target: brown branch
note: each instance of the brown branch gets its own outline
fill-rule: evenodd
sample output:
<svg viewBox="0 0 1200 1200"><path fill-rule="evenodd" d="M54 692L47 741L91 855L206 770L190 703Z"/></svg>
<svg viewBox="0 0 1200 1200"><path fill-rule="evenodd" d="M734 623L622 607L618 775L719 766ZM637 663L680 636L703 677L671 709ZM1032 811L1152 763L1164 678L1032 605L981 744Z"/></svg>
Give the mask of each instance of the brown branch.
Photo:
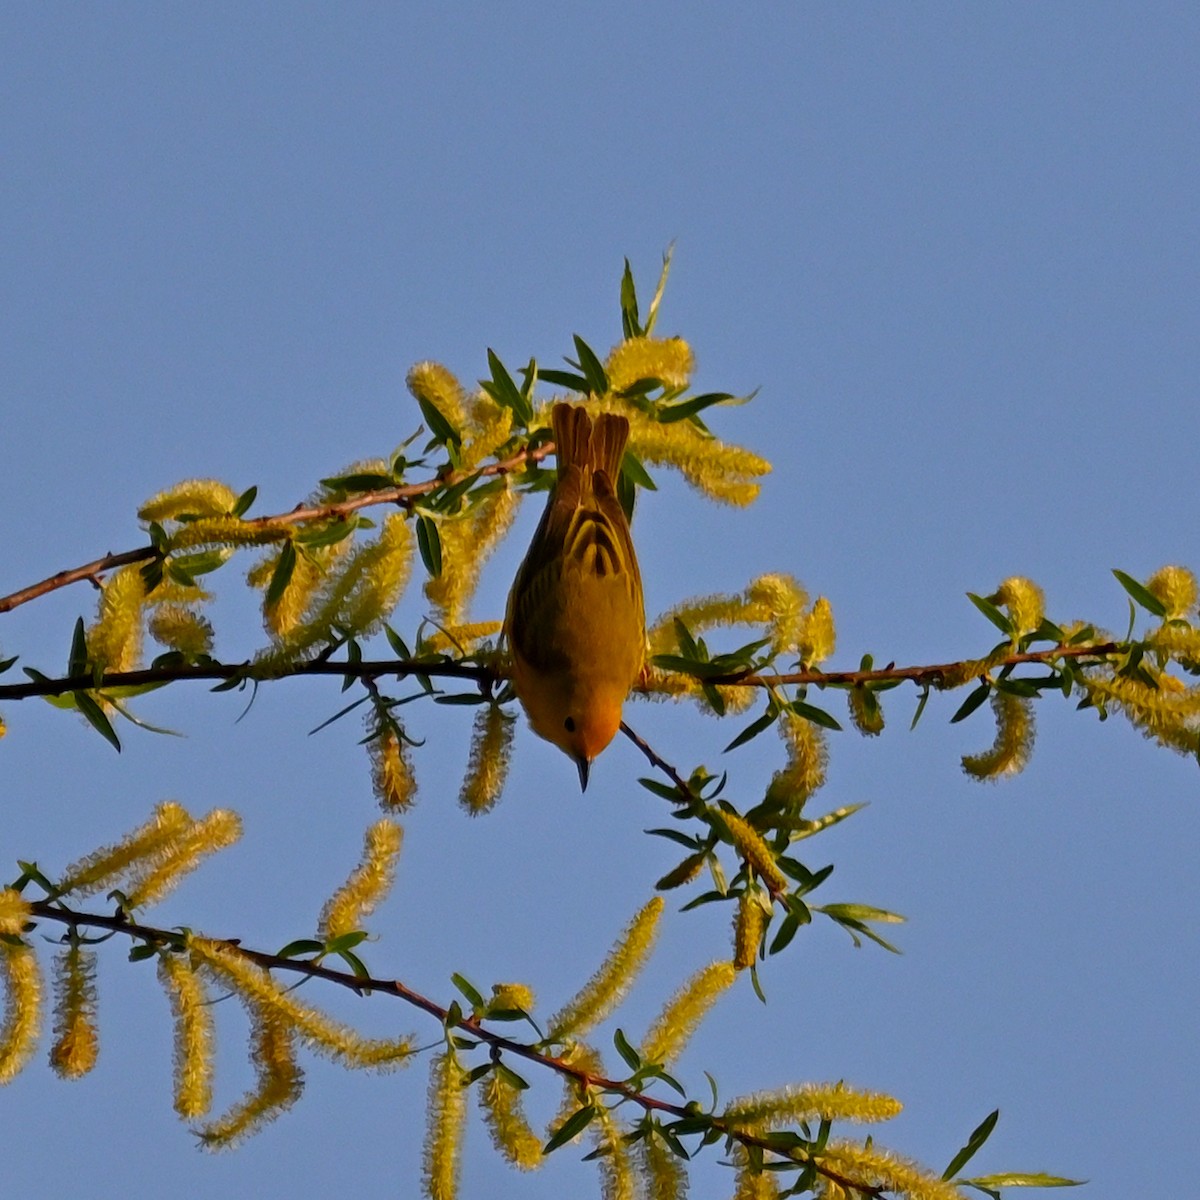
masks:
<svg viewBox="0 0 1200 1200"><path fill-rule="evenodd" d="M25 683L0 685L0 700L18 700L33 697L65 695L74 692L102 692L108 689L147 687L175 682L243 679L247 682L261 682L265 679L254 675L254 663L228 664L210 664L163 667L101 674L99 680L90 673L57 678L32 679ZM391 675L399 679L415 675L466 680L482 683L495 682L499 676L491 667L452 662L428 663L400 660L381 660L350 663L319 659L311 662L295 664L264 678L324 676L370 680Z"/></svg>
<svg viewBox="0 0 1200 1200"><path fill-rule="evenodd" d="M18 700L33 697L200 680L226 681L242 677L248 681L307 676L333 676L350 679L422 675L492 684L505 677L502 669L454 661L431 663L409 660L365 660L353 663L320 659L284 667L265 677L255 676L253 662L237 664L220 663L163 667L101 674L98 679L90 673L65 677L34 679L18 684L0 684L0 700ZM900 681L938 685L942 680L961 674L974 659L933 665L893 666L865 671L825 672L814 669L789 673L763 675L748 673L705 680L723 686L771 688L787 685L850 686ZM1124 643L1108 642L1074 646L1058 646L1036 651L1028 651L988 660L988 672L1016 665L1047 663L1059 658L1100 660L1129 649ZM688 786L627 726L624 731L654 766L664 770L676 785L689 795ZM651 686L638 686L634 691L647 695L655 693ZM979 676L966 676L963 684Z"/></svg>
<svg viewBox="0 0 1200 1200"><path fill-rule="evenodd" d="M512 1040L485 1028L480 1017L465 1015L453 1026L493 1048L548 1068L585 1086L612 1093L639 1105L644 1110L662 1113L676 1119L694 1119L700 1115L698 1108L659 1099L644 1092L632 1084L593 1073L533 1045ZM394 996L446 1024L451 1011L396 979L382 979L330 968L310 960L287 958L243 946L238 939L220 939L224 945L266 970L287 971L347 988L359 994L378 992ZM135 938L157 947L186 948L187 933L135 923L120 911L112 915L82 912L51 901L31 901L30 908L33 917L60 922L68 926L101 929ZM850 1179L810 1158L801 1148L789 1152L774 1146L769 1139L736 1128L715 1115L708 1117L711 1127L744 1145L757 1147L802 1166L812 1166L817 1172L834 1183L869 1197L882 1197L883 1189Z"/></svg>
<svg viewBox="0 0 1200 1200"><path fill-rule="evenodd" d="M554 442L544 442L534 448L524 448L508 458L477 469L442 473L424 482L371 492L347 500L316 506L299 506L285 513L249 519L244 522L248 530L282 527L313 521L339 520L363 508L386 504L410 507L414 499L473 476L498 476L508 474L521 467L539 462L555 451ZM58 589L86 579L96 584L104 574L119 566L155 559L158 552L151 544L136 549L107 555L77 567L68 569L0 598L1 614Z"/></svg>

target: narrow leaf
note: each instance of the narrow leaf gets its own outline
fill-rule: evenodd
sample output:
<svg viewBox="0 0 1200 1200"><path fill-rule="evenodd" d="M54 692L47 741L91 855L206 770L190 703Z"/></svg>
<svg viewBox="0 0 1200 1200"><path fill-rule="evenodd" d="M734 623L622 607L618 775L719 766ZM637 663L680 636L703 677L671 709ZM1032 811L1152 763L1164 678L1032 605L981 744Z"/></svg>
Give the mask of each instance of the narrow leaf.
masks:
<svg viewBox="0 0 1200 1200"><path fill-rule="evenodd" d="M1113 573L1126 591L1138 604L1160 618L1166 616L1166 609L1162 602L1140 582L1121 570L1113 569Z"/></svg>
<svg viewBox="0 0 1200 1200"><path fill-rule="evenodd" d="M994 1129L999 1117L999 1110L995 1109L973 1131L964 1145L954 1157L942 1175L942 1179L947 1181L953 1179L986 1141Z"/></svg>

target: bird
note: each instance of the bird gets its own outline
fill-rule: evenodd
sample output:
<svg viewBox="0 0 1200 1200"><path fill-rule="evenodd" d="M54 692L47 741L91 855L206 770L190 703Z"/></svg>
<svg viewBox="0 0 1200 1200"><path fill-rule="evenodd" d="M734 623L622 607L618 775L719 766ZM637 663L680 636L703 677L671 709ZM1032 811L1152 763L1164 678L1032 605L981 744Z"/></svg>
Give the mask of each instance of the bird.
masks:
<svg viewBox="0 0 1200 1200"><path fill-rule="evenodd" d="M558 471L546 507L510 591L504 626L510 651L512 685L535 733L557 746L575 762L582 791L587 788L591 763L609 745L621 725L623 703L643 670L646 642L642 580L627 518L617 495L617 482L629 432L629 421L619 414L601 413L593 418L583 405L559 401L550 411Z"/></svg>

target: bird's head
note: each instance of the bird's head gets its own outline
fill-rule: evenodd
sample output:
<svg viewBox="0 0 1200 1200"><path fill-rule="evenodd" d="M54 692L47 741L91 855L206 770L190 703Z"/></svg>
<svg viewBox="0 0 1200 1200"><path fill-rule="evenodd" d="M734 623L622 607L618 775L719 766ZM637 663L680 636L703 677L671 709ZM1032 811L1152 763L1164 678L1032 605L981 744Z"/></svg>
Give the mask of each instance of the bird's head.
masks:
<svg viewBox="0 0 1200 1200"><path fill-rule="evenodd" d="M550 685L531 689L526 688L521 697L532 727L537 734L559 747L577 766L582 790L586 790L591 762L611 743L621 724L624 695L621 689L600 687L584 690L575 687Z"/></svg>

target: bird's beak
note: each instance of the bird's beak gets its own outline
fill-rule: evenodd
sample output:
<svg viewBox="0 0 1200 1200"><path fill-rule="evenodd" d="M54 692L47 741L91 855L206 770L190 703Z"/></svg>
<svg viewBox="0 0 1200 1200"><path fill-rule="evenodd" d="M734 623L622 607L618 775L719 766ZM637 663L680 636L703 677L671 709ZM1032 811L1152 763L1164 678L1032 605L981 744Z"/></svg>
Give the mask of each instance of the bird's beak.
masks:
<svg viewBox="0 0 1200 1200"><path fill-rule="evenodd" d="M586 791L588 785L590 768L590 761L581 755L575 758L580 780L581 791Z"/></svg>

